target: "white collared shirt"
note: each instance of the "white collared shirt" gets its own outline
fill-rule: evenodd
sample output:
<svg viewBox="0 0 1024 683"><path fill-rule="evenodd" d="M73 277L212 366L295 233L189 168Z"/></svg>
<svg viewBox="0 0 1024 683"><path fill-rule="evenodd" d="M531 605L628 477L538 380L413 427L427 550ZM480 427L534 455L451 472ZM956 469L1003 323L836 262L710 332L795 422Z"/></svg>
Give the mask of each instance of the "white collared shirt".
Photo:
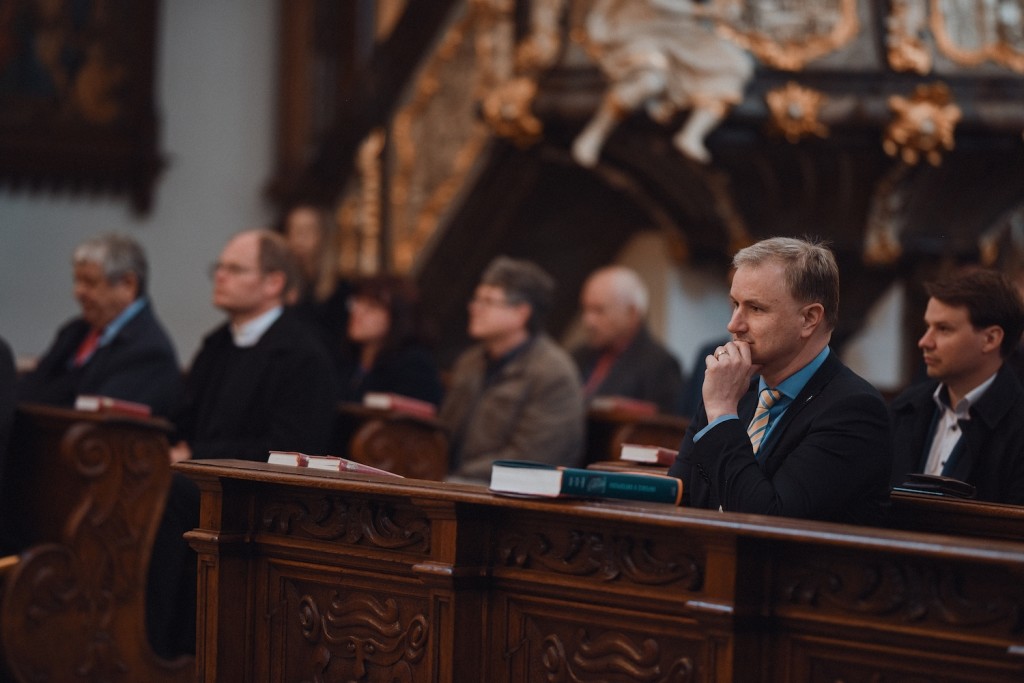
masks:
<svg viewBox="0 0 1024 683"><path fill-rule="evenodd" d="M283 311L283 307L278 306L251 320L239 325L229 325L235 346L241 348L251 347L257 344L269 327L279 318Z"/></svg>
<svg viewBox="0 0 1024 683"><path fill-rule="evenodd" d="M969 407L977 402L994 381L996 375L994 373L990 378L966 394L956 406L950 407L942 398L941 392L947 391L945 384L940 384L933 394L933 398L940 411L924 472L931 475L942 475L949 458L961 437L960 421L970 420Z"/></svg>

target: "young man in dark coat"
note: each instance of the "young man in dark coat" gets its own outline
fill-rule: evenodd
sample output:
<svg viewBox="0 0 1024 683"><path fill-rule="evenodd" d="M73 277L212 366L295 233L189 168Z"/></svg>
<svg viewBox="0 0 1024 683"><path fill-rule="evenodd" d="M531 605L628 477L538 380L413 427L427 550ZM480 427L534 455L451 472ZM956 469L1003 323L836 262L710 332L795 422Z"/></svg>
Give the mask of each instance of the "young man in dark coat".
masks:
<svg viewBox="0 0 1024 683"><path fill-rule="evenodd" d="M908 473L923 473L947 476L974 484L978 500L1024 505L1024 389L1005 360L1017 347L1024 325L1024 306L1015 287L1001 274L984 269L958 274L928 285L929 299L924 317L926 330L918 342L929 380L909 388L892 402L894 464L891 483L898 486Z"/></svg>

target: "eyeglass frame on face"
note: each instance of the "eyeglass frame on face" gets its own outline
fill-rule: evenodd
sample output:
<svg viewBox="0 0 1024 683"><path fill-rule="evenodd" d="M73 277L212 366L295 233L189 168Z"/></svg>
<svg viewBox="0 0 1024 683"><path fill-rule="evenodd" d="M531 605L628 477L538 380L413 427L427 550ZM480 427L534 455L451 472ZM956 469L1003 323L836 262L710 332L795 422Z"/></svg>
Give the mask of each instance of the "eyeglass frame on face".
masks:
<svg viewBox="0 0 1024 683"><path fill-rule="evenodd" d="M215 278L219 272L223 271L228 275L233 277L246 275L253 272L262 273L260 268L253 268L231 263L218 262L211 263L208 269L208 274L211 279Z"/></svg>
<svg viewBox="0 0 1024 683"><path fill-rule="evenodd" d="M521 305L526 302L510 299L507 296L502 300L477 296L475 296L467 302L467 307L472 308L474 305L486 307L500 307L509 308Z"/></svg>

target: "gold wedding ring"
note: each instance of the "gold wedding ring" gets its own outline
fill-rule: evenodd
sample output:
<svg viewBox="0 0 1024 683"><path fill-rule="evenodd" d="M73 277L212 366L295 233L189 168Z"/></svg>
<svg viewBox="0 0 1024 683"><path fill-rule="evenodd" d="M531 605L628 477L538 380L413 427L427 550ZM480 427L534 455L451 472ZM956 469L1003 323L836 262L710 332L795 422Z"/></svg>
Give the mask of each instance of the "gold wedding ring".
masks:
<svg viewBox="0 0 1024 683"><path fill-rule="evenodd" d="M717 361L722 355L728 355L728 351L724 349L715 353L714 357Z"/></svg>

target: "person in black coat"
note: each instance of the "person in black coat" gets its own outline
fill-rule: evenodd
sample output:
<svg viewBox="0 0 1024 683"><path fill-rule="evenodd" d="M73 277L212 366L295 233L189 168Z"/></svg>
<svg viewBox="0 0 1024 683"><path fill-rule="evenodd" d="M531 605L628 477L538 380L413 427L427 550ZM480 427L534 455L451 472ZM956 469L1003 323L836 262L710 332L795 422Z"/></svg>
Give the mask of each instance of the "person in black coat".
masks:
<svg viewBox="0 0 1024 683"><path fill-rule="evenodd" d="M950 476L975 485L977 500L1024 505L1024 390L1006 359L1014 353L1024 327L1024 306L1014 285L1001 274L983 269L954 275L927 285L929 297L924 317L926 328L918 343L929 379L909 388L891 402L894 460L891 483L898 486L909 472Z"/></svg>
<svg viewBox="0 0 1024 683"><path fill-rule="evenodd" d="M688 429L669 474L684 480L684 504L695 507L861 524L883 524L888 505L891 458L889 424L885 403L877 390L842 364L828 345L838 318L839 276L833 253L822 245L791 238L771 238L741 250L734 257L736 272L729 292L734 306L728 329L733 338L707 357L702 406Z"/></svg>
<svg viewBox="0 0 1024 683"><path fill-rule="evenodd" d="M647 289L635 271L622 266L610 266L596 271L588 277L581 294L582 321L587 340L586 344L572 351L572 355L584 384L584 394L588 400L596 396L622 396L657 404L660 413L673 414L679 411L683 385L683 376L679 362L666 348L652 337L645 323L649 299Z"/></svg>
<svg viewBox="0 0 1024 683"><path fill-rule="evenodd" d="M78 394L95 394L147 404L156 415L168 416L179 398L181 386L181 372L172 342L156 316L147 295L148 265L142 248L130 237L108 233L89 240L76 247L73 256L74 294L81 308L81 315L63 326L34 369L22 378L18 387L18 400L72 407Z"/></svg>
<svg viewBox="0 0 1024 683"><path fill-rule="evenodd" d="M213 269L213 303L227 314L229 320L206 337L187 374L184 398L175 414L176 438L169 454L173 463L192 458L214 459L233 458L266 462L270 450L300 451L319 454L327 451L333 426L337 391L334 365L316 335L284 307L285 295L293 286L296 270L283 238L274 232L256 230L239 233L228 242ZM157 535L147 593L147 621L155 651L166 657L195 651L195 611L196 557L181 535L199 525L199 491L193 482L175 473L165 512Z"/></svg>
<svg viewBox="0 0 1024 683"><path fill-rule="evenodd" d="M427 345L423 322L418 305L418 296L414 285L405 278L392 275L380 275L365 279L355 285L355 294L351 297L347 335L355 350L355 358L343 371L341 400L359 402L367 392L396 393L438 405L441 401L443 391L438 368Z"/></svg>

